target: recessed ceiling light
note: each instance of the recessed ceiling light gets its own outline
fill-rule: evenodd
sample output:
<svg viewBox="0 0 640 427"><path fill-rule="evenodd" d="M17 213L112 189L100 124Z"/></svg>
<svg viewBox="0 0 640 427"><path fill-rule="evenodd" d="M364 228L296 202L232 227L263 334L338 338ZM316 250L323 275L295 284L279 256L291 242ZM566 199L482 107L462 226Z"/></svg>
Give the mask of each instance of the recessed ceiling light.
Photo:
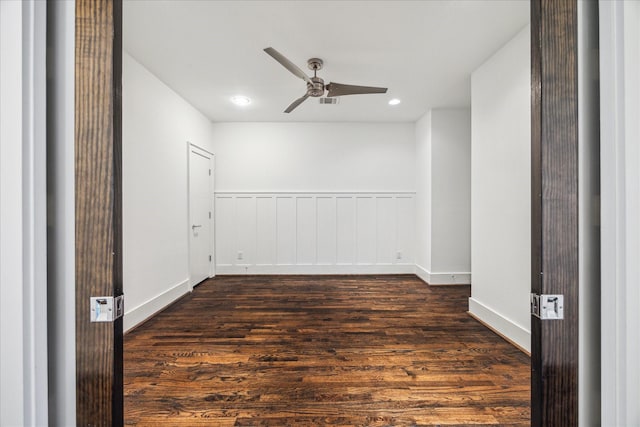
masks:
<svg viewBox="0 0 640 427"><path fill-rule="evenodd" d="M393 106L397 105L401 103L401 100L396 98L395 98L388 101L388 104Z"/></svg>
<svg viewBox="0 0 640 427"><path fill-rule="evenodd" d="M251 103L251 99L245 96L241 95L236 95L231 98L231 102L239 106L245 106Z"/></svg>

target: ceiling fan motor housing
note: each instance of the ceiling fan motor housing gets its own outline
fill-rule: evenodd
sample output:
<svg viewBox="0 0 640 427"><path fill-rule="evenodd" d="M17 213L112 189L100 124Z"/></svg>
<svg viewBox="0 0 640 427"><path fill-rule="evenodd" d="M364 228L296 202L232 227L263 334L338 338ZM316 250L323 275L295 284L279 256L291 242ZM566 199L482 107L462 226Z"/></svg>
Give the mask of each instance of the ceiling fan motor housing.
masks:
<svg viewBox="0 0 640 427"><path fill-rule="evenodd" d="M307 82L307 95L313 97L321 97L324 93L325 87L324 80L318 77L311 77L312 84Z"/></svg>

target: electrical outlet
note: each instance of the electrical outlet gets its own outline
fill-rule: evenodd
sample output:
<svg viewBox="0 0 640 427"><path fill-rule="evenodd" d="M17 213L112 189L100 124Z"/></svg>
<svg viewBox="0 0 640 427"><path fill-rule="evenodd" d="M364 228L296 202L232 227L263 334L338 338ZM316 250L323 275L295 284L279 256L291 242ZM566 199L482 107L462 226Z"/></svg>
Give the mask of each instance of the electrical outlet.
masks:
<svg viewBox="0 0 640 427"><path fill-rule="evenodd" d="M401 251L397 251L396 255L396 259L400 260L401 258L402 260L402 253Z"/></svg>
<svg viewBox="0 0 640 427"><path fill-rule="evenodd" d="M237 255L237 259L239 260L243 260L243 253L242 251L238 251Z"/></svg>

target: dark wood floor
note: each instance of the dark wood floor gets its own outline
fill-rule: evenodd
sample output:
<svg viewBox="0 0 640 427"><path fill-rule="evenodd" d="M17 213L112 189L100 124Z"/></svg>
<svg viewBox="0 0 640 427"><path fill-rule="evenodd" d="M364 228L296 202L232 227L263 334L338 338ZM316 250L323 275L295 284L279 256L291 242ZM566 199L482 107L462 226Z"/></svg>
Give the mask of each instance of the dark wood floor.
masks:
<svg viewBox="0 0 640 427"><path fill-rule="evenodd" d="M193 293L125 336L125 414L126 424L168 426L398 426L474 424L529 425L530 416L530 358L467 315L468 286L430 287L413 276L269 277L220 277L203 283Z"/></svg>

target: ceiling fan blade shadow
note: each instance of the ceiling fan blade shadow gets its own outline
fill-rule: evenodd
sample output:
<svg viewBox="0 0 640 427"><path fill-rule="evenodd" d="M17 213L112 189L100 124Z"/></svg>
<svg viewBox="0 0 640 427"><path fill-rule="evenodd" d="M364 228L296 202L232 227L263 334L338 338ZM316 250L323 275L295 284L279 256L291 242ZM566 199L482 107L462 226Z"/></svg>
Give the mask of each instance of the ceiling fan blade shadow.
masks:
<svg viewBox="0 0 640 427"><path fill-rule="evenodd" d="M309 76L305 73L298 67L284 56L272 47L269 47L264 49L265 52L271 56L293 74L311 84L313 84Z"/></svg>
<svg viewBox="0 0 640 427"><path fill-rule="evenodd" d="M299 98L292 103L284 112L286 113L290 113L292 111L308 98L310 96L305 94L303 97Z"/></svg>
<svg viewBox="0 0 640 427"><path fill-rule="evenodd" d="M336 83L331 82L325 86L328 91L327 97L331 97L348 95L365 94L387 93L387 88L351 85Z"/></svg>

